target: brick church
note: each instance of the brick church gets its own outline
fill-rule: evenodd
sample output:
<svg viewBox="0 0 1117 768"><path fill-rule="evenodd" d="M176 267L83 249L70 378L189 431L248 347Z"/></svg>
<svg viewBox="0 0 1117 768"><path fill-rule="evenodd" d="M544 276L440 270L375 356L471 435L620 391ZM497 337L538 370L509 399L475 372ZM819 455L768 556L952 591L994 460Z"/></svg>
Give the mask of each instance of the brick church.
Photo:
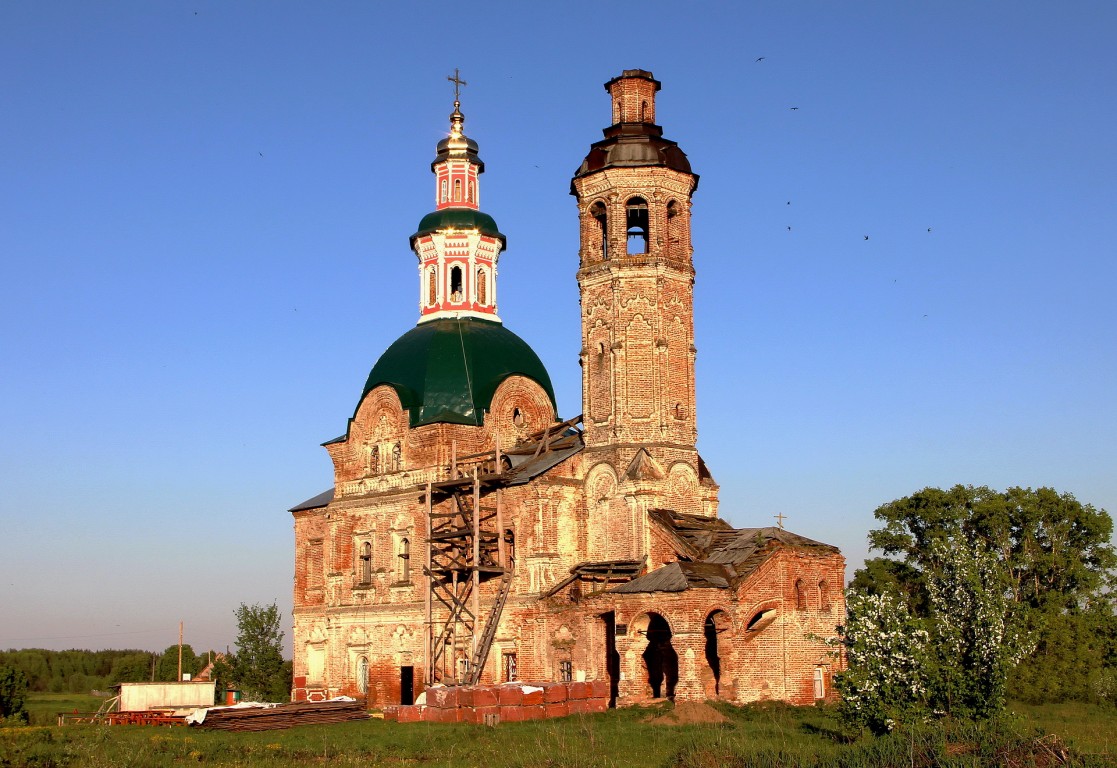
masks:
<svg viewBox="0 0 1117 768"><path fill-rule="evenodd" d="M570 190L577 203L580 244L576 268L581 308L582 415L565 419L558 412L548 372L529 344L503 325L498 313L497 265L506 243L493 217L481 211L479 145L465 134L457 86L449 133L435 148L435 209L422 217L409 242L418 260L419 322L389 346L372 368L343 435L324 444L336 468L333 488L295 507L294 699L352 695L379 706L410 703L429 686L554 681L607 681L610 701L620 706L651 699L812 702L830 695L831 658L818 636L831 636L844 617L844 559L838 549L776 527L735 528L718 517L718 486L697 449L691 200L699 181L685 154L656 124L657 82L647 70L627 70L606 84L613 121L574 172Z"/></svg>

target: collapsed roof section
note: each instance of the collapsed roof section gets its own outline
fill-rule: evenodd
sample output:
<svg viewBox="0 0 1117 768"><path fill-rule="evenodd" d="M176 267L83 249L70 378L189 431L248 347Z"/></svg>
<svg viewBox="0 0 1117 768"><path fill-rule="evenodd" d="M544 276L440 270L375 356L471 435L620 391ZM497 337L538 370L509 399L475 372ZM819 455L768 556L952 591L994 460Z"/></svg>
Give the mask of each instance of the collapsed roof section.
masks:
<svg viewBox="0 0 1117 768"><path fill-rule="evenodd" d="M693 588L733 589L779 549L791 549L822 554L839 554L838 548L799 535L778 527L748 528L735 529L723 520L658 509L649 511L649 517L661 530L682 559L608 590L612 593L680 592Z"/></svg>

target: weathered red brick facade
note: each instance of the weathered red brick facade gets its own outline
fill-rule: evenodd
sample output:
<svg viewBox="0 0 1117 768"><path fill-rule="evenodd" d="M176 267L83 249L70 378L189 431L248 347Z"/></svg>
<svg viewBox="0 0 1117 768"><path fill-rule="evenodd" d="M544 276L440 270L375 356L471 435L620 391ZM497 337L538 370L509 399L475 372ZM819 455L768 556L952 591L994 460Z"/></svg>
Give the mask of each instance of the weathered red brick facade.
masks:
<svg viewBox="0 0 1117 768"><path fill-rule="evenodd" d="M465 137L456 101L450 138L438 145L436 205L411 240L420 262L420 325L397 342L377 364L345 435L326 444L336 470L333 489L292 509L295 528L294 699L355 695L377 706L410 705L433 681L456 683L474 673L477 682L594 682L619 706L663 695L680 699L781 700L803 705L830 695L831 658L823 641L844 618L844 560L837 549L773 527L734 529L718 517L718 488L697 451L691 200L698 181L684 153L654 124L657 83L648 71L628 70L607 84L614 120L573 177L581 237L577 275L581 292L583 399L582 431L559 422L545 370L496 319L496 262L504 243L494 221L477 208L478 145ZM474 590L447 575L442 583L461 592L462 621L477 613L469 633L429 586L440 570L428 557L428 540L472 566ZM457 504L475 510L473 553L440 537L431 520L448 519ZM449 497L454 479L475 477L473 502ZM442 339L461 340L460 358L450 358ZM497 615L490 639L482 638L483 618ZM405 368L423 354L424 379ZM455 365L462 367L460 399L454 393Z"/></svg>

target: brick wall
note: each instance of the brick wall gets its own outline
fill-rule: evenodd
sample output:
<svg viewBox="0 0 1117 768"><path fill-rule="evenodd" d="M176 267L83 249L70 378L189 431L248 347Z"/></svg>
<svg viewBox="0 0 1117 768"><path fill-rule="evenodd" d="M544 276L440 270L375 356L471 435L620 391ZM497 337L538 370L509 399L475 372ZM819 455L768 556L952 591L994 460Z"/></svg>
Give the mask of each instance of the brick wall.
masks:
<svg viewBox="0 0 1117 768"><path fill-rule="evenodd" d="M384 708L385 719L401 722L459 722L489 725L510 722L536 720L606 711L609 705L609 685L602 681L560 683L546 682L538 684L524 683L469 687L434 687L426 690L424 703L411 706L390 706Z"/></svg>

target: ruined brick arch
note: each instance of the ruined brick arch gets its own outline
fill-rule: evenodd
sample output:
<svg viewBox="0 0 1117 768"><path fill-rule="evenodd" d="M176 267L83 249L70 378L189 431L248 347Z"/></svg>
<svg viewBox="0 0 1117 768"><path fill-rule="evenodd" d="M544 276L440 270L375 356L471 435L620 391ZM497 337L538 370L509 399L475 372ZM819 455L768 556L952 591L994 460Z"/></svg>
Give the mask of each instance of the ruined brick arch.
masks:
<svg viewBox="0 0 1117 768"><path fill-rule="evenodd" d="M706 698L734 698L736 689L733 675L738 666L733 639L735 632L733 615L730 610L720 607L711 607L706 613L703 623L704 646L703 653L705 664L700 670L699 675Z"/></svg>
<svg viewBox="0 0 1117 768"><path fill-rule="evenodd" d="M755 604L740 612L744 625L737 634L747 640L754 634L764 630L779 617L782 601L778 599L768 599Z"/></svg>
<svg viewBox="0 0 1117 768"><path fill-rule="evenodd" d="M489 410L485 416L485 426L499 437L502 446L509 447L519 439L548 427L556 421L555 411L549 397L540 385L531 379L521 376L510 376L499 385L492 399Z"/></svg>
<svg viewBox="0 0 1117 768"><path fill-rule="evenodd" d="M646 642L640 653L642 664L643 681L647 686L646 692L657 698L674 698L675 689L679 676L679 657L672 641L674 634L671 621L664 614L657 611L646 611L633 620L630 630L644 637Z"/></svg>

